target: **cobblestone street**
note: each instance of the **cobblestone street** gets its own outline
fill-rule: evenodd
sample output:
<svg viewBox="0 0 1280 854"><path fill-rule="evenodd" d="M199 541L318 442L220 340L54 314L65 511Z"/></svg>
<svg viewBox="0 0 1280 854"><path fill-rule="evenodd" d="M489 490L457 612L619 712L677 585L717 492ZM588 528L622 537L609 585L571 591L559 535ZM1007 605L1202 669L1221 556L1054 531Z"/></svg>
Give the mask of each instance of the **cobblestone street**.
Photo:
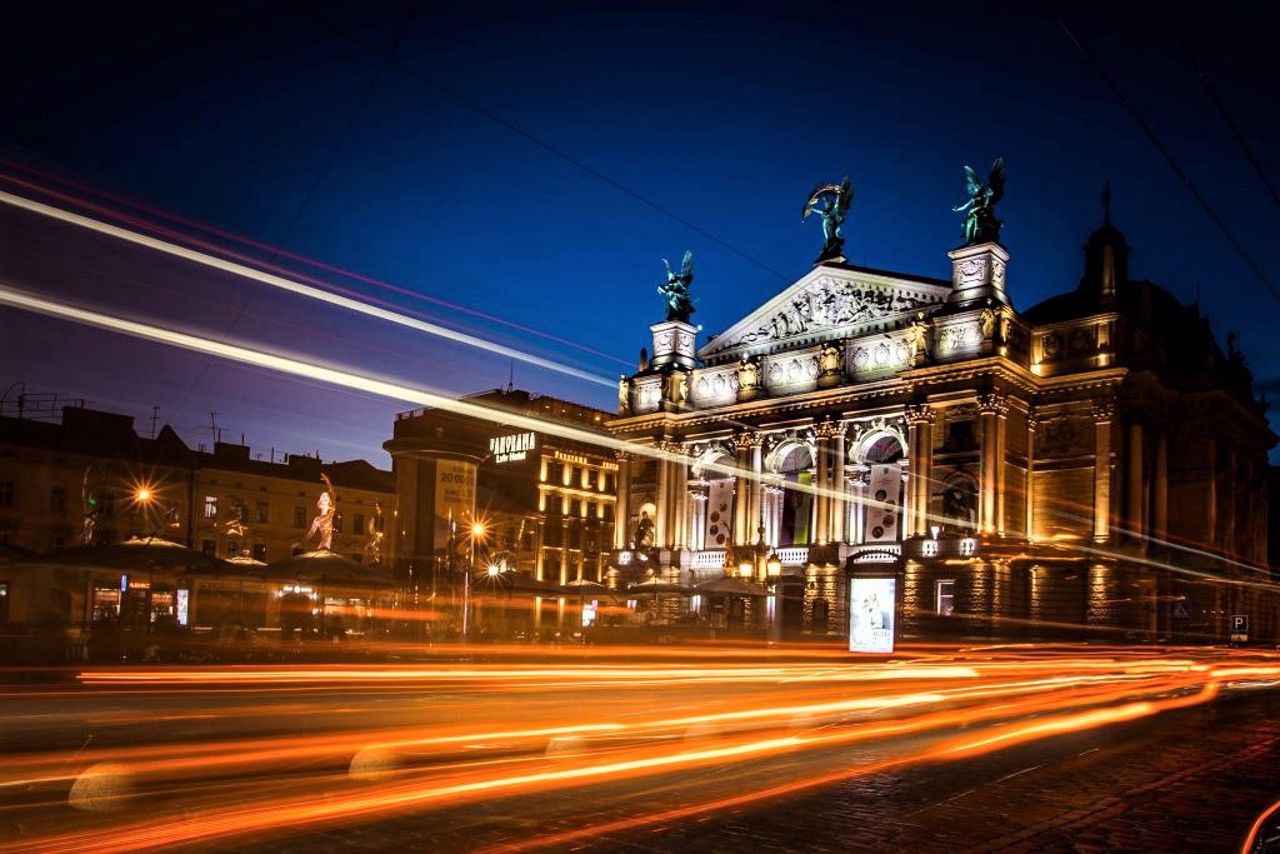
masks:
<svg viewBox="0 0 1280 854"><path fill-rule="evenodd" d="M574 843L561 850L600 852L955 852L990 854L997 852L1143 852L1239 852L1253 822L1280 796L1280 716L1275 715L1276 693L1262 692L1160 717L1057 738L958 762L907 767L901 771L864 777L772 803ZM512 821L509 805L493 816L484 808L429 813L353 828L264 842L271 850L296 852L522 850L522 836L558 824L556 802L570 794L530 803L526 820Z"/></svg>

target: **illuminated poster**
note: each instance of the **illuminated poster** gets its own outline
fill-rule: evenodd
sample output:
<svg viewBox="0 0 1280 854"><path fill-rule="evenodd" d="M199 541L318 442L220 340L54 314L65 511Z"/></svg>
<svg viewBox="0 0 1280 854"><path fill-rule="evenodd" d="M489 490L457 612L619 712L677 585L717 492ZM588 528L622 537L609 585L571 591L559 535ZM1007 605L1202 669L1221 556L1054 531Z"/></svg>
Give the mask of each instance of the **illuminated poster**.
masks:
<svg viewBox="0 0 1280 854"><path fill-rule="evenodd" d="M706 533L703 547L707 549L718 549L725 548L729 545L732 532L734 479L730 478L720 478L709 482L707 492L708 499L706 503Z"/></svg>
<svg viewBox="0 0 1280 854"><path fill-rule="evenodd" d="M873 465L870 470L868 496L873 500L866 505L866 542L892 542L899 539L897 527L899 494L902 481L902 469L896 464L890 465Z"/></svg>
<svg viewBox="0 0 1280 854"><path fill-rule="evenodd" d="M475 494L476 472L473 464L457 461L439 460L436 465L436 484L435 491L436 543L442 543L448 538L450 521L467 528L475 512Z"/></svg>
<svg viewBox="0 0 1280 854"><path fill-rule="evenodd" d="M894 646L894 627L896 584L895 578L867 578L853 577L850 581L850 651L870 653L892 653Z"/></svg>

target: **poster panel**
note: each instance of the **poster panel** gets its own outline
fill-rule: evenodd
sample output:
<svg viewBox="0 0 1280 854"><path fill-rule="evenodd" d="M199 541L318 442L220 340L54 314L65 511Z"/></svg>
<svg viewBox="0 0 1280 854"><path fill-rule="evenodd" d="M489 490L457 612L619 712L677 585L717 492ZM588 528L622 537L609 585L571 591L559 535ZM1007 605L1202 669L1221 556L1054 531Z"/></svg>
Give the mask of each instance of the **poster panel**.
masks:
<svg viewBox="0 0 1280 854"><path fill-rule="evenodd" d="M439 459L436 464L436 479L434 500L435 514L435 543L444 544L450 536L450 522L457 523L459 530L465 530L474 516L475 504L476 469L472 463Z"/></svg>
<svg viewBox="0 0 1280 854"><path fill-rule="evenodd" d="M896 610L896 579L891 577L867 578L856 576L850 579L850 617L849 650L855 652L892 654L894 647L894 622Z"/></svg>
<svg viewBox="0 0 1280 854"><path fill-rule="evenodd" d="M708 485L708 499L706 503L706 533L703 548L711 550L725 548L731 543L733 512L733 497L734 480L729 477L710 481Z"/></svg>

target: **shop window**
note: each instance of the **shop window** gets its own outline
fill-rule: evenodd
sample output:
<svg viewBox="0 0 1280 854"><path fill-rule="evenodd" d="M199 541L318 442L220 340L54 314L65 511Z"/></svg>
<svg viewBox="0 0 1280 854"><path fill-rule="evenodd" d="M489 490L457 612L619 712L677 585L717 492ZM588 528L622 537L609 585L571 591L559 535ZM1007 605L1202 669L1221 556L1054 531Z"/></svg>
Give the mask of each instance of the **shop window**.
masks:
<svg viewBox="0 0 1280 854"><path fill-rule="evenodd" d="M205 496L203 507L203 517L207 519L213 519L217 517L218 511L218 498L215 496Z"/></svg>
<svg viewBox="0 0 1280 854"><path fill-rule="evenodd" d="M235 540L228 540L228 546L227 557L235 557L240 555L240 543Z"/></svg>
<svg viewBox="0 0 1280 854"><path fill-rule="evenodd" d="M65 515L67 508L67 491L65 487L59 486L55 486L51 488L50 497L50 510L51 514L60 516Z"/></svg>
<svg viewBox="0 0 1280 854"><path fill-rule="evenodd" d="M941 616L951 616L954 611L954 580L937 580L935 584L936 613Z"/></svg>
<svg viewBox="0 0 1280 854"><path fill-rule="evenodd" d="M341 533L343 529L343 514L340 512L336 512L333 517L333 533Z"/></svg>
<svg viewBox="0 0 1280 854"><path fill-rule="evenodd" d="M252 548L252 555L253 559L264 562L267 562L267 546L263 543L255 543Z"/></svg>
<svg viewBox="0 0 1280 854"><path fill-rule="evenodd" d="M201 550L205 555L216 556L216 544L214 540L210 539L203 539Z"/></svg>

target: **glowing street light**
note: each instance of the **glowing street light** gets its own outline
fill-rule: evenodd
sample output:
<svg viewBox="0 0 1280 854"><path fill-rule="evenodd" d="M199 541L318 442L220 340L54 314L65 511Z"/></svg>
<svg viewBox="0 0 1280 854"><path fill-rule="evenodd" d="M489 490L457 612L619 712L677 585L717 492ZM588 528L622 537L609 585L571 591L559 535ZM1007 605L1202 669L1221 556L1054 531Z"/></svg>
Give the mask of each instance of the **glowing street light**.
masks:
<svg viewBox="0 0 1280 854"><path fill-rule="evenodd" d="M463 642L469 641L470 615L470 598L471 576L475 569L475 547L477 539L483 538L487 528L482 522L476 521L471 526L470 530L468 560L464 570L463 603L461 630Z"/></svg>

